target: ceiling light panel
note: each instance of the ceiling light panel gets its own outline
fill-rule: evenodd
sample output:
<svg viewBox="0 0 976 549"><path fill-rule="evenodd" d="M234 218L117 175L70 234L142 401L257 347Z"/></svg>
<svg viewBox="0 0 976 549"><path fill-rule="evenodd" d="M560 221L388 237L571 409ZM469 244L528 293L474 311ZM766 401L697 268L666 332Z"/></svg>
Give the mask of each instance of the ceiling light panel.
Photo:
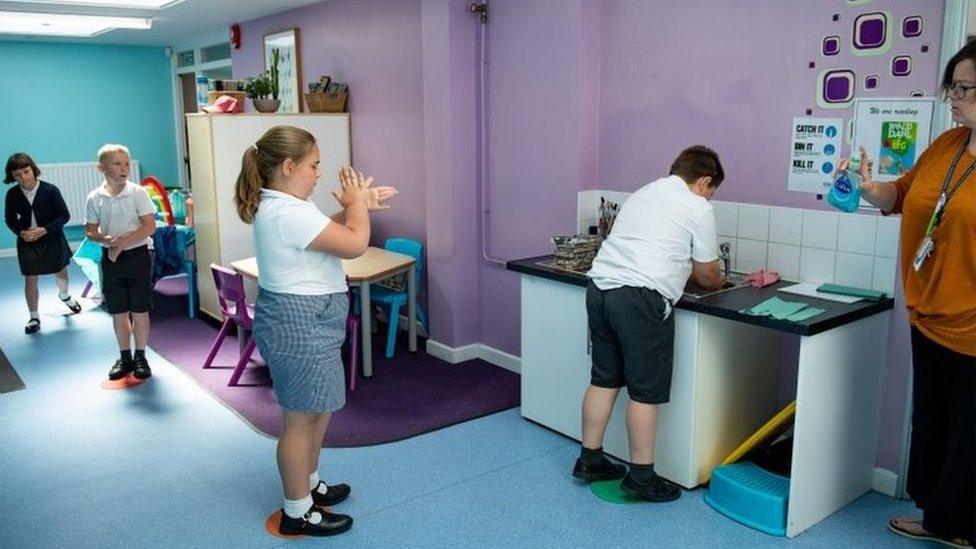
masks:
<svg viewBox="0 0 976 549"><path fill-rule="evenodd" d="M182 2L184 0L5 0L10 3L16 2L30 4L52 4L78 6L108 7L138 9L163 9Z"/></svg>
<svg viewBox="0 0 976 549"><path fill-rule="evenodd" d="M0 11L0 34L36 35L43 36L66 36L87 37L96 35L116 28L139 29L151 29L152 20L147 18L92 16L43 13L13 12Z"/></svg>

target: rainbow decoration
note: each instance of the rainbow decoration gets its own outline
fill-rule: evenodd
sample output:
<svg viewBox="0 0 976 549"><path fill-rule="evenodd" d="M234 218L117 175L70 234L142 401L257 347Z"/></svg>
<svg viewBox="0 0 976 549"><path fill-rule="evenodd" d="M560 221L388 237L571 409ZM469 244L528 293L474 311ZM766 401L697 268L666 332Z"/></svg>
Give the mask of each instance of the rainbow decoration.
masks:
<svg viewBox="0 0 976 549"><path fill-rule="evenodd" d="M147 191L158 213L166 224L171 225L175 223L172 207L162 183L156 178L152 176L147 176L142 180L141 184Z"/></svg>

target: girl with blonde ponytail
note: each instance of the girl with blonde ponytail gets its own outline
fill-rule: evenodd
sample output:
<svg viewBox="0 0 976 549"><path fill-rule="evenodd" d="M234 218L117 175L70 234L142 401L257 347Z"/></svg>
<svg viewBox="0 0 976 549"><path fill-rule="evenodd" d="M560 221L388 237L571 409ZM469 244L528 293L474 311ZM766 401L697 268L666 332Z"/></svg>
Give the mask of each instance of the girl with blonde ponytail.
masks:
<svg viewBox="0 0 976 549"><path fill-rule="evenodd" d="M372 180L346 166L339 171L341 189L332 191L343 210L329 218L309 200L320 174L320 152L313 135L303 129L276 125L243 153L241 171L236 182L235 199L240 219L253 225L255 250L260 277L253 332L254 339L270 370L276 395L283 410L283 430L278 440L277 461L284 492L284 506L279 530L281 534L324 536L342 533L351 527L353 518L323 510L348 498L350 487L345 484L328 485L319 478L318 459L331 414L345 405L345 378L339 349L344 341L349 304L346 281L340 260L362 256L368 245L370 233L369 211L389 209L385 202L398 193L394 187L372 187Z"/></svg>

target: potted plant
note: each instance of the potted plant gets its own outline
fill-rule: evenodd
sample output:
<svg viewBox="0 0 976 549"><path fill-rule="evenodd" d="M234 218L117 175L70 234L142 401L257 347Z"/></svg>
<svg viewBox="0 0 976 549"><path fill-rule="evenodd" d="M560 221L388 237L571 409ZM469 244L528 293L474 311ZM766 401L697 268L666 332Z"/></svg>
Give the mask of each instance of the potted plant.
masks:
<svg viewBox="0 0 976 549"><path fill-rule="evenodd" d="M279 93L279 78L280 72L278 66L280 58L278 48L272 51L272 65L270 70L263 73L259 76L247 79L244 90L251 99L256 111L264 113L272 113L277 111L280 106ZM267 98L270 94L271 98Z"/></svg>

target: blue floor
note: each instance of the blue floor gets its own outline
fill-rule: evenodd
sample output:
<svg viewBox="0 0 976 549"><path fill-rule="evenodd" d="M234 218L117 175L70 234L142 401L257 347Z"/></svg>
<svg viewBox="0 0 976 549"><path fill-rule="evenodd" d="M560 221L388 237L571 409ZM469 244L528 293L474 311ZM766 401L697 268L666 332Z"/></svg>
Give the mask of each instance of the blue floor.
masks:
<svg viewBox="0 0 976 549"><path fill-rule="evenodd" d="M336 509L355 517L354 529L338 538L289 541L268 537L262 524L269 513L280 506L280 489L274 458L275 442L252 430L177 369L149 350L154 376L149 383L128 391L108 391L98 388L117 353L109 316L86 301L83 314L65 317L51 276L42 278L42 332L29 337L22 333L26 315L16 260L0 259L0 311L4 311L0 345L26 383L28 389L0 395L0 548L71 547L273 547L315 545L351 547L739 547L905 547L922 545L888 533L884 525L890 516L912 512L912 505L872 492L793 540L765 535L724 518L703 503L704 490L686 492L676 503L617 506L602 502L568 476L579 447L570 440L522 419L515 409L396 443L364 448L324 450L321 470L326 480L351 483L354 495ZM80 294L84 279L72 269L72 292Z"/></svg>

